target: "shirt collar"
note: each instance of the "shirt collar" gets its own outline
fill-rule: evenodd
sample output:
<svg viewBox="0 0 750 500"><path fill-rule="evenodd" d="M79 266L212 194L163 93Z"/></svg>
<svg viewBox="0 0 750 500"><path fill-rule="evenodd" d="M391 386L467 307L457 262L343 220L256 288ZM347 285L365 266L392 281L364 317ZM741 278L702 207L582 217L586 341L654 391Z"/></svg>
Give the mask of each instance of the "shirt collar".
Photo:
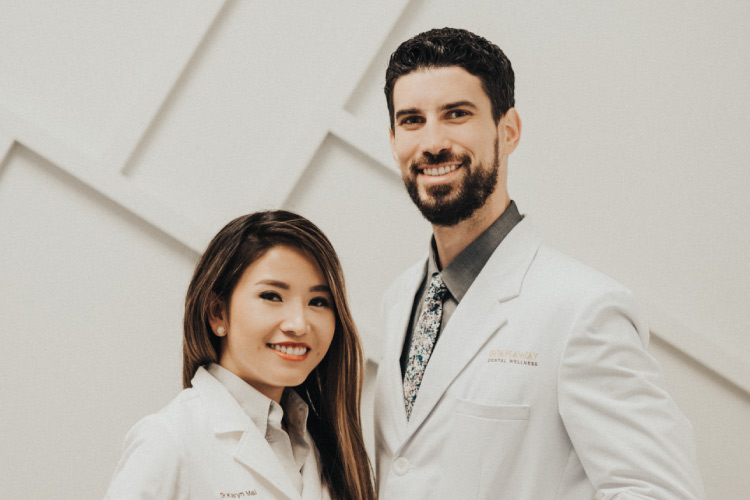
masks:
<svg viewBox="0 0 750 500"><path fill-rule="evenodd" d="M207 368L208 372L223 385L265 437L269 423L276 428L281 428L281 422L284 414L287 413L287 423L290 428L291 433L300 437L304 436L309 407L293 389L287 388L284 392L280 405L260 392L233 373L216 363L210 363Z"/></svg>
<svg viewBox="0 0 750 500"><path fill-rule="evenodd" d="M438 269L437 260L437 253L433 236L431 242L430 252L427 267L427 276L431 276L434 272L439 272L449 292L456 300L460 302L495 250L509 233L522 218L514 201L512 201L503 213L482 233L472 242L446 267L442 271Z"/></svg>
<svg viewBox="0 0 750 500"><path fill-rule="evenodd" d="M287 417L287 424L294 435L300 438L304 437L309 410L308 406L299 394L291 388L287 388L282 397L281 404Z"/></svg>
<svg viewBox="0 0 750 500"><path fill-rule="evenodd" d="M310 448L310 446L305 437L306 427L306 423L308 415L308 406L300 396L292 388L287 388L284 392L281 402L287 417L287 432L293 447L293 455L298 470L301 470L307 458Z"/></svg>

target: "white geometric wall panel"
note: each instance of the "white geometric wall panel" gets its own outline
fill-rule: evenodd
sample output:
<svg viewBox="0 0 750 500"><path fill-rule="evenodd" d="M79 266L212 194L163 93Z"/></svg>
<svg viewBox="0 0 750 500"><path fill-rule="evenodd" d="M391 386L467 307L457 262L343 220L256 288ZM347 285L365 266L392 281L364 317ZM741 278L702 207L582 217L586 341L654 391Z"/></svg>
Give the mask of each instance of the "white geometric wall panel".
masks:
<svg viewBox="0 0 750 500"><path fill-rule="evenodd" d="M331 127L331 118L340 111L346 90L353 87L385 37L399 11L381 3L355 9L340 1L335 17L315 3L279 3L272 8L261 8L254 2L229 2L203 45L171 95L148 137L137 151L127 170L136 185L158 197L202 227L212 236L221 225L238 214L281 205Z"/></svg>
<svg viewBox="0 0 750 500"><path fill-rule="evenodd" d="M0 308L2 319L0 362L4 382L0 387L0 471L0 499L51 498L64 499L101 498L118 459L124 434L137 418L158 409L180 389L182 300L197 254L149 226L29 150L16 145L0 170L0 233L2 237L2 260L0 264Z"/></svg>
<svg viewBox="0 0 750 500"><path fill-rule="evenodd" d="M750 433L747 428L750 415L750 399L744 391L720 376L707 370L684 354L653 335L649 350L660 361L670 393L681 408L687 415L694 429L700 469L709 499L721 498L725 495L732 498L745 498L750 479L745 472L749 465Z"/></svg>
<svg viewBox="0 0 750 500"><path fill-rule="evenodd" d="M223 2L215 0L197 1L166 0L107 3L84 0L53 2L38 0L5 0L0 18L0 59L3 65L0 74L0 86L3 106L90 157L110 156L110 168L117 169L123 162L122 154L127 155L171 87L175 76L179 74Z"/></svg>
<svg viewBox="0 0 750 500"><path fill-rule="evenodd" d="M748 304L750 297L750 183L748 130L750 119L749 3L726 1L705 5L637 0L625 3L527 2L448 2L444 0L395 0L354 6L342 0L303 3L212 0L101 3L93 0L58 2L4 0L0 17L0 309L4 325L0 355L4 378L0 436L1 498L19 498L31 491L37 498L100 498L117 461L124 432L140 417L161 407L180 387L181 302L196 259L212 235L232 217L261 208L285 207L306 214L328 234L343 260L351 303L369 358L379 357L379 297L391 278L426 251L430 230L406 197L387 145L388 119L381 87L387 58L399 42L424 29L449 25L469 28L500 44L516 69L517 106L524 123L522 143L510 160L510 194L554 245L631 286L645 303L654 335L652 351L662 362L669 388L696 428L700 464L710 498L741 498L750 488L747 421L750 416L750 346Z"/></svg>

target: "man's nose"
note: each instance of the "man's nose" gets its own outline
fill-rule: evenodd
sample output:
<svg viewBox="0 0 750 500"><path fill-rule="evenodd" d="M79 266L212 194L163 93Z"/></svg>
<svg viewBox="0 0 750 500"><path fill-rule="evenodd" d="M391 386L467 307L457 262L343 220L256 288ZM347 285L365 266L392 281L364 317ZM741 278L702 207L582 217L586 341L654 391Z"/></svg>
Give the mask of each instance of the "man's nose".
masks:
<svg viewBox="0 0 750 500"><path fill-rule="evenodd" d="M447 130L445 126L435 121L426 123L423 131L422 152L434 157L440 154L441 152L450 150L451 144L450 138Z"/></svg>

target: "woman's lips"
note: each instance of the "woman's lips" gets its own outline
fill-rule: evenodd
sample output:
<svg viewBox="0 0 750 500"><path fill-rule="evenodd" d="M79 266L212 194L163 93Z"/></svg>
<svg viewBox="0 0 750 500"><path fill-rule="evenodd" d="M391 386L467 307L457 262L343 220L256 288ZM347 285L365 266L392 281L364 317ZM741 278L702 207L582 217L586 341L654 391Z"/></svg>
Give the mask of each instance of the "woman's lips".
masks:
<svg viewBox="0 0 750 500"><path fill-rule="evenodd" d="M291 361L302 361L307 358L311 349L308 345L301 343L292 343L286 342L284 343L270 343L266 345L273 350L277 355L283 359Z"/></svg>

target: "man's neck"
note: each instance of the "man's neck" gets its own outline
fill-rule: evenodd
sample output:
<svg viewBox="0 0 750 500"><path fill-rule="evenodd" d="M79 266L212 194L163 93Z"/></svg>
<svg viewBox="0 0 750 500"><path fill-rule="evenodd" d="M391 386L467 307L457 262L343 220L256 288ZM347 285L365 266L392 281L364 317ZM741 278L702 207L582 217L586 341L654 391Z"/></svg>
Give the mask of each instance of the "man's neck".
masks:
<svg viewBox="0 0 750 500"><path fill-rule="evenodd" d="M453 226L433 226L433 230L440 268L444 269L470 244L488 228L506 210L510 203L510 198L506 195L497 199L489 198L483 207L479 209L468 219Z"/></svg>

